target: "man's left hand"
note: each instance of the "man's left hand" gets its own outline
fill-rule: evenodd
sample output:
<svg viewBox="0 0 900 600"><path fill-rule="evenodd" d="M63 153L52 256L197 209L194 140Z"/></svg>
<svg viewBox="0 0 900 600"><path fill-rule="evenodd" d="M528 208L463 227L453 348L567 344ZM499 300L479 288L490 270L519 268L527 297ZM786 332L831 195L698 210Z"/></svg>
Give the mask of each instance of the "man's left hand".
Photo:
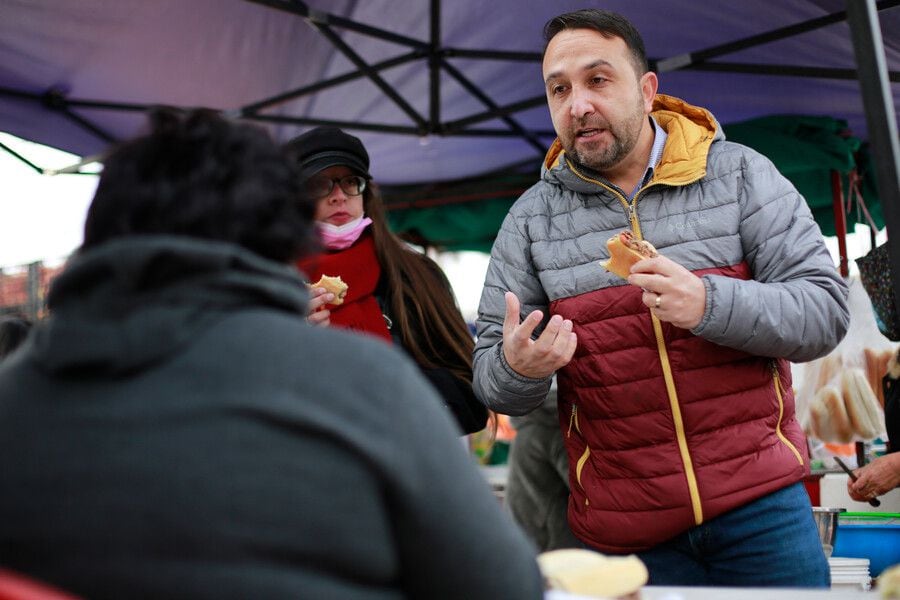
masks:
<svg viewBox="0 0 900 600"><path fill-rule="evenodd" d="M654 258L642 260L632 266L628 282L643 289L642 302L662 321L669 322L680 328L691 329L699 325L704 315L706 304L706 290L702 280L679 264L664 256L659 256Z"/></svg>

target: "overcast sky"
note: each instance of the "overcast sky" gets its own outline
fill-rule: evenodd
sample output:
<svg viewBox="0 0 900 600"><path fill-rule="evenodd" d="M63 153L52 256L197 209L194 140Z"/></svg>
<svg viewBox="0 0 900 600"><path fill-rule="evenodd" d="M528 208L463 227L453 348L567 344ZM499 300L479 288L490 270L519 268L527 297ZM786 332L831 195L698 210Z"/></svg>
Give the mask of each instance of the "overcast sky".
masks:
<svg viewBox="0 0 900 600"><path fill-rule="evenodd" d="M80 245L85 214L96 185L97 177L82 175L41 175L0 148L0 269L42 260L49 263L60 262ZM43 168L61 168L75 163L79 158L57 150L31 143L0 133L0 143L10 147Z"/></svg>

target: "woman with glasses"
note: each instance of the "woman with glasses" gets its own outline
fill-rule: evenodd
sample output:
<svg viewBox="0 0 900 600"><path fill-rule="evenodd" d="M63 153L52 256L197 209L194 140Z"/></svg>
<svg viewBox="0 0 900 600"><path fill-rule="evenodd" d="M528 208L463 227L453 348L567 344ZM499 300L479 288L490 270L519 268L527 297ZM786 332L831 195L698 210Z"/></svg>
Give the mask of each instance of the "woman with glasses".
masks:
<svg viewBox="0 0 900 600"><path fill-rule="evenodd" d="M297 266L315 282L323 275L341 278L349 287L342 303L334 306L334 295L321 288L312 289L310 323L354 329L402 346L441 394L465 434L483 429L487 421L488 411L475 397L471 387L473 338L459 311L449 283L440 268L425 255L410 248L389 231L380 196L369 172L369 156L361 140L335 127L318 127L295 138L286 145L288 156L299 165L301 181L309 195L316 202L315 219L323 249L320 254L300 261Z"/></svg>

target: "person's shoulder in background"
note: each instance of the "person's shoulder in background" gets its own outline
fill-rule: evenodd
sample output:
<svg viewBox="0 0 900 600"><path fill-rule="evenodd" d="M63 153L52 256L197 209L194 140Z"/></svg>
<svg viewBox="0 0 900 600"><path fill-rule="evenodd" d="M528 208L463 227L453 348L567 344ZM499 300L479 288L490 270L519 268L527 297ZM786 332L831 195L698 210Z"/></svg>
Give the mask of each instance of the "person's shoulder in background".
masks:
<svg viewBox="0 0 900 600"><path fill-rule="evenodd" d="M16 315L4 315L0 317L0 360L20 346L27 336L32 326L32 322L24 317Z"/></svg>

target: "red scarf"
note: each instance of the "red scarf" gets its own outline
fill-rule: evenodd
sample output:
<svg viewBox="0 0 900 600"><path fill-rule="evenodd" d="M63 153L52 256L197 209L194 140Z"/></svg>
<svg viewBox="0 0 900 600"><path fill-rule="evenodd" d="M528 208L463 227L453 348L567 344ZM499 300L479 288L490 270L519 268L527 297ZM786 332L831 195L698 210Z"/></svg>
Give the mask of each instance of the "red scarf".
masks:
<svg viewBox="0 0 900 600"><path fill-rule="evenodd" d="M349 286L343 304L336 306L327 306L331 313L330 320L333 325L367 333L391 342L391 337L380 307L374 293L381 274L381 270L375 252L374 244L371 234L366 231L357 242L347 249L334 252L325 252L319 255L297 261L298 268L309 276L309 281L316 282L322 275L339 276Z"/></svg>

